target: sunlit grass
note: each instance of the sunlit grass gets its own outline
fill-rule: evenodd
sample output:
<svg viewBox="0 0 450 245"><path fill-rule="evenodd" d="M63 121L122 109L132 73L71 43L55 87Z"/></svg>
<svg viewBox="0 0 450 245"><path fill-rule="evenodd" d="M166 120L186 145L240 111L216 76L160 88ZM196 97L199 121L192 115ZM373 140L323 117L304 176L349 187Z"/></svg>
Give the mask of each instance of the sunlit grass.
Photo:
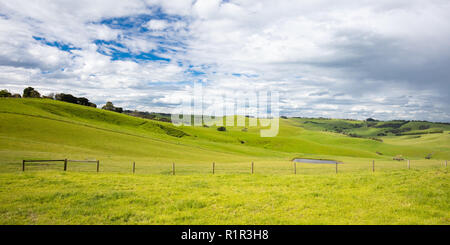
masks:
<svg viewBox="0 0 450 245"><path fill-rule="evenodd" d="M298 119L281 119L279 136L272 138L260 138L258 128L228 127L226 132L218 132L215 127L176 127L168 123L156 122L97 109L48 100L0 99L0 224L449 224L449 180L445 160L450 158L450 138L448 132L415 136L387 136L380 142L368 139L354 138L331 132L324 132L308 126ZM23 159L93 159L100 160L100 173L96 173L95 163L69 163L67 172L63 172L63 163L28 163L25 172L21 172ZM294 157L340 160L336 175L336 165L292 163ZM168 128L182 131L190 135L179 138L167 133ZM398 154L411 161L408 169L407 161L391 160ZM355 121L331 120L338 124L355 124ZM136 162L136 173L132 174L132 163ZM431 161L423 158L432 153ZM175 177L171 173L175 162ZM215 165L214 176L212 172L213 161ZM375 173L372 167L375 159Z"/></svg>
<svg viewBox="0 0 450 245"><path fill-rule="evenodd" d="M304 175L220 174L214 175L194 174L181 176L97 173L70 173L54 172L16 173L0 174L0 224L7 224L446 224L450 224L448 173L444 168L433 170L394 170L389 172L313 175Z"/></svg>

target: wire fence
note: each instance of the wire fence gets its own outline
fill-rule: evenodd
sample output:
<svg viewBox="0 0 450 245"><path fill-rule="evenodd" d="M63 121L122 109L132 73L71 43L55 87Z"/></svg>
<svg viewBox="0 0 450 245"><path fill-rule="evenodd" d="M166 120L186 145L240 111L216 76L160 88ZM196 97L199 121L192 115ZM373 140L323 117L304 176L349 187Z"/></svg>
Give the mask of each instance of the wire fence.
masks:
<svg viewBox="0 0 450 245"><path fill-rule="evenodd" d="M445 160L406 160L402 161L388 160L352 160L331 164L306 163L289 161L263 161L241 162L220 162L212 161L209 163L185 163L176 161L164 163L149 163L137 161L121 162L112 162L96 160L77 160L62 159L58 160L23 160L21 166L17 163L3 163L0 172L27 171L25 172L50 171L116 173L145 174L180 175L207 174L215 175L232 174L253 174L276 175L305 175L355 173L358 172L381 172L405 169L413 170L417 170L447 168L449 162Z"/></svg>

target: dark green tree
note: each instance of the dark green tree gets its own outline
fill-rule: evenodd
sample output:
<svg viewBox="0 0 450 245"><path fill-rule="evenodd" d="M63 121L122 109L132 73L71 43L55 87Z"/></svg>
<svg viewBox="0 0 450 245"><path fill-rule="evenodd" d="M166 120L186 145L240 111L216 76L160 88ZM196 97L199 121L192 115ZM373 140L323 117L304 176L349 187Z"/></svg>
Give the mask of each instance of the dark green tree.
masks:
<svg viewBox="0 0 450 245"><path fill-rule="evenodd" d="M1 90L0 93L0 97L12 97L12 95L9 91L5 89L6 90Z"/></svg>
<svg viewBox="0 0 450 245"><path fill-rule="evenodd" d="M107 102L105 106L102 107L102 109L111 111L115 111L115 108L112 102Z"/></svg>
<svg viewBox="0 0 450 245"><path fill-rule="evenodd" d="M83 97L79 97L78 99L77 97L77 104L83 105L85 106L89 106L89 102L90 103L88 99Z"/></svg>
<svg viewBox="0 0 450 245"><path fill-rule="evenodd" d="M124 112L123 111L123 108L119 107L115 107L115 110L113 111L120 113Z"/></svg>
<svg viewBox="0 0 450 245"><path fill-rule="evenodd" d="M61 94L56 94L55 97L56 100L63 101L65 102L77 104L78 99L74 96L70 94L59 93Z"/></svg>
<svg viewBox="0 0 450 245"><path fill-rule="evenodd" d="M31 87L27 87L29 88L25 88L23 92L23 97L26 98L40 98L40 93L38 91Z"/></svg>

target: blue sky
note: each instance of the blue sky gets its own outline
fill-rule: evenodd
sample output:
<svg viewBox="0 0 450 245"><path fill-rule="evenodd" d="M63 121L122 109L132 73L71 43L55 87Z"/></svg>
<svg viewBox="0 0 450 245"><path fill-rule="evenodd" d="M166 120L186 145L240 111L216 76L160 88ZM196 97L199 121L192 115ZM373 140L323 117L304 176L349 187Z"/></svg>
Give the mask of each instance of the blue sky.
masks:
<svg viewBox="0 0 450 245"><path fill-rule="evenodd" d="M62 92L87 97L99 105L109 101L126 108L153 111L168 112L189 95L194 82L202 83L207 93L218 96L240 92L276 90L280 92L281 114L291 116L317 116L343 118L411 119L415 120L450 121L449 95L450 87L450 22L450 3L444 0L352 1L294 1L192 0L70 1L16 1L0 0L0 87L19 93L25 86L33 86L44 94Z"/></svg>

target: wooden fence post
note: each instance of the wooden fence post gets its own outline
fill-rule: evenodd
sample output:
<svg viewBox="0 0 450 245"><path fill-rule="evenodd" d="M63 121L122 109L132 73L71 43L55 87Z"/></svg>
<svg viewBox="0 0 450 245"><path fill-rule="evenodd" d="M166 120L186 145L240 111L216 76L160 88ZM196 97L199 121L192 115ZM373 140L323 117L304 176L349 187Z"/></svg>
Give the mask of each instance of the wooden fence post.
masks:
<svg viewBox="0 0 450 245"><path fill-rule="evenodd" d="M25 169L25 160L23 160L22 165L22 170L24 173Z"/></svg>
<svg viewBox="0 0 450 245"><path fill-rule="evenodd" d="M64 159L64 171L67 171L67 159Z"/></svg>
<svg viewBox="0 0 450 245"><path fill-rule="evenodd" d="M297 172L296 169L296 162L294 162L294 172L295 176Z"/></svg>
<svg viewBox="0 0 450 245"><path fill-rule="evenodd" d="M212 174L215 174L215 162L213 162Z"/></svg>
<svg viewBox="0 0 450 245"><path fill-rule="evenodd" d="M97 160L97 174L99 171L99 160Z"/></svg>
<svg viewBox="0 0 450 245"><path fill-rule="evenodd" d="M174 176L175 174L175 163L173 161L173 167L172 172Z"/></svg>
<svg viewBox="0 0 450 245"><path fill-rule="evenodd" d="M375 171L375 160L373 160L372 169L374 173Z"/></svg>
<svg viewBox="0 0 450 245"><path fill-rule="evenodd" d="M254 172L254 162L252 160L252 168L251 169L253 175Z"/></svg>
<svg viewBox="0 0 450 245"><path fill-rule="evenodd" d="M408 169L410 169L410 160L407 161Z"/></svg>
<svg viewBox="0 0 450 245"><path fill-rule="evenodd" d="M338 162L336 162L336 175L338 172Z"/></svg>
<svg viewBox="0 0 450 245"><path fill-rule="evenodd" d="M135 162L133 162L133 168L132 169L134 175L135 172Z"/></svg>

